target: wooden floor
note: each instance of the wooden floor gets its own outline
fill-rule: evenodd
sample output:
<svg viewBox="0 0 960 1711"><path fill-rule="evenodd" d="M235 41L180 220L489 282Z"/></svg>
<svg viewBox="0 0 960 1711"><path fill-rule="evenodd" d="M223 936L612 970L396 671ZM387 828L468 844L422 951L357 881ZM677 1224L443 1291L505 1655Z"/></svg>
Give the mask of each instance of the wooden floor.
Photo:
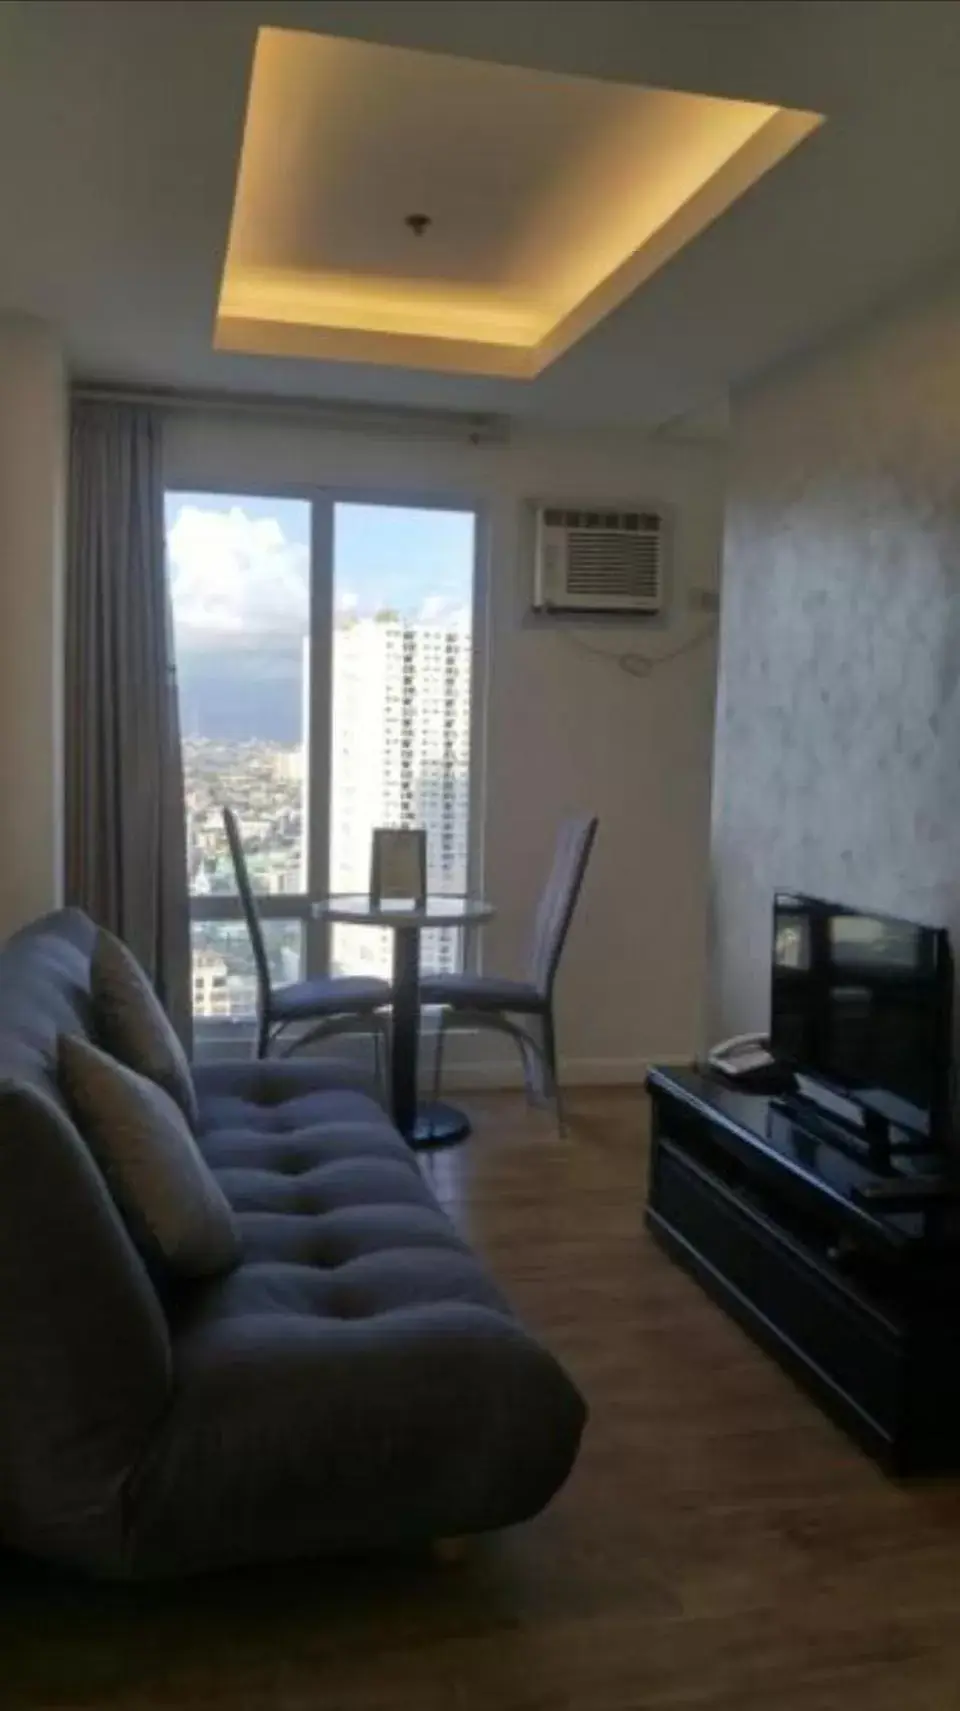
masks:
<svg viewBox="0 0 960 1711"><path fill-rule="evenodd" d="M129 1711L380 1711L630 1711L641 1707L771 1711L960 1711L960 1482L901 1489L885 1480L647 1239L641 1227L646 1109L638 1094L592 1094L572 1099L573 1133L565 1143L512 1095L475 1102L476 1138L428 1166L443 1202L488 1258L524 1317L565 1360L590 1400L592 1415L579 1468L549 1512L525 1529L474 1544L465 1565L440 1569L425 1562L310 1567L147 1589L91 1588L44 1578L0 1583L0 1707L122 1707Z"/></svg>

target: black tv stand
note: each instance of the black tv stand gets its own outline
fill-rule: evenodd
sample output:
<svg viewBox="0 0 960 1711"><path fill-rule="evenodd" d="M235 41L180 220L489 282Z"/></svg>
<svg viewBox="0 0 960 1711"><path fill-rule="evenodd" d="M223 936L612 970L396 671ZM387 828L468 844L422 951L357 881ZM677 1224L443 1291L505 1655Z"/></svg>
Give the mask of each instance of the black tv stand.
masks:
<svg viewBox="0 0 960 1711"><path fill-rule="evenodd" d="M653 1120L647 1224L659 1243L882 1464L895 1473L960 1469L960 1190L941 1155L872 1154L865 1138L805 1102L746 1094L699 1070L654 1069L649 1075Z"/></svg>

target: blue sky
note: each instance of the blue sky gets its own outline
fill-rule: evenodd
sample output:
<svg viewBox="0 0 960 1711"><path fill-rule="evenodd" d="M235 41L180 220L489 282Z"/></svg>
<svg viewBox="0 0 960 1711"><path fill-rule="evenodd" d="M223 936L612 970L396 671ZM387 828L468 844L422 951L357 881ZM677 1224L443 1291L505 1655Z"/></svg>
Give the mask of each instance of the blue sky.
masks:
<svg viewBox="0 0 960 1711"><path fill-rule="evenodd" d="M474 519L471 513L421 510L345 503L336 505L334 536L335 599L341 605L343 596L356 597L358 610L363 613L387 607L396 609L406 616L417 616L428 602L442 602L450 607L469 606L472 580Z"/></svg>
<svg viewBox="0 0 960 1711"><path fill-rule="evenodd" d="M178 492L167 497L167 528L171 578L178 631L210 645L218 635L305 634L308 616L310 506L303 500ZM335 509L335 602L339 611L366 616L388 607L413 620L470 622L474 520L472 513L350 503L338 503Z"/></svg>

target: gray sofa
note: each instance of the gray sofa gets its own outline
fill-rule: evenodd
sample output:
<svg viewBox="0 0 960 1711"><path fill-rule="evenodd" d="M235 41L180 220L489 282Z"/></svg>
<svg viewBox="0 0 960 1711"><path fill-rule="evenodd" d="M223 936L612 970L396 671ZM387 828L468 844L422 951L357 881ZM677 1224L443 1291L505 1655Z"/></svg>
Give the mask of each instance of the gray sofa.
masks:
<svg viewBox="0 0 960 1711"><path fill-rule="evenodd" d="M57 1091L54 1066L59 1032L93 1032L88 971L95 930L84 914L64 910L22 931L0 951L0 1544L106 1576L143 1577L326 1552L403 1547L523 1521L547 1503L572 1468L585 1416L583 1401L557 1362L519 1326L501 1295L434 1201L413 1158L376 1103L338 1066L241 1063L196 1069L201 1147L239 1218L245 1257L228 1275L157 1292Z"/></svg>

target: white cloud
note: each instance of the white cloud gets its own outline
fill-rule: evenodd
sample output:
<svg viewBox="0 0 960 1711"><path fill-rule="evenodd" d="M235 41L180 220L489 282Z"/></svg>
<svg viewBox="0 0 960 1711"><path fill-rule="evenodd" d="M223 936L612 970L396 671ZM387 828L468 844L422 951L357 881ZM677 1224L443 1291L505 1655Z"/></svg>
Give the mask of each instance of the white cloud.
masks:
<svg viewBox="0 0 960 1711"><path fill-rule="evenodd" d="M342 589L337 592L335 605L338 613L345 615L351 615L357 612L359 605L359 596L354 590Z"/></svg>
<svg viewBox="0 0 960 1711"><path fill-rule="evenodd" d="M168 549L175 620L180 639L190 642L213 641L213 637L276 634L298 636L306 633L309 604L309 555L306 547L288 539L277 519L251 517L239 506L218 510L184 504L168 533Z"/></svg>

